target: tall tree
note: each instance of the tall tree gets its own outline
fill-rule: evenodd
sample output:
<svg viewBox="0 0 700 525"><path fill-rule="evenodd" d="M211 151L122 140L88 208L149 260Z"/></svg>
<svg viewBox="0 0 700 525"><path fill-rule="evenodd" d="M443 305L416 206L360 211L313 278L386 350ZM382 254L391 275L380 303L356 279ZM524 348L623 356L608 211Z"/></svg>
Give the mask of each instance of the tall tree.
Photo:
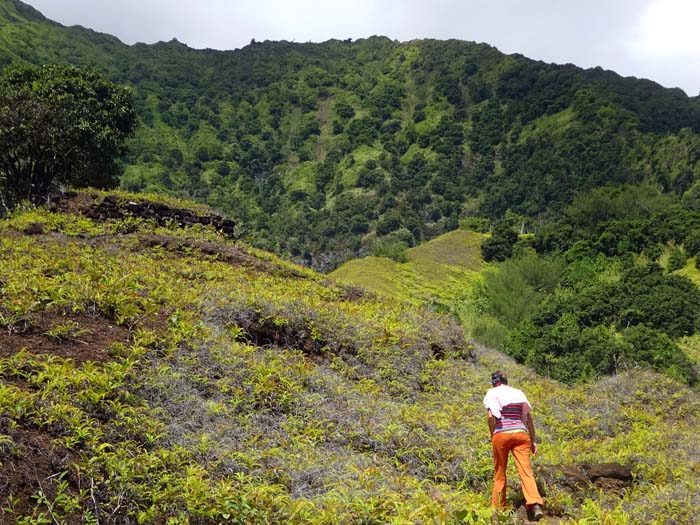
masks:
<svg viewBox="0 0 700 525"><path fill-rule="evenodd" d="M109 82L96 73L68 66L53 66L35 68L26 66L8 69L0 79L0 192L3 208L8 209L23 200L39 201L49 192L52 186L59 185L110 187L116 185L118 172L117 158L126 152L126 139L134 133L135 115L131 93L128 89Z"/></svg>

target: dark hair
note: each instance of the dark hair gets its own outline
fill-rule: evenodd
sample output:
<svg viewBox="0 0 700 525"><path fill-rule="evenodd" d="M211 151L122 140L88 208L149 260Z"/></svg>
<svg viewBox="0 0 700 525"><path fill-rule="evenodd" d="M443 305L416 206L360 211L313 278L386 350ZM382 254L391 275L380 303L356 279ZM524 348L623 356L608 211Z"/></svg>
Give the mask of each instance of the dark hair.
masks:
<svg viewBox="0 0 700 525"><path fill-rule="evenodd" d="M494 387L497 383L505 384L508 385L508 380L506 375L502 372L499 369L491 374L491 383Z"/></svg>

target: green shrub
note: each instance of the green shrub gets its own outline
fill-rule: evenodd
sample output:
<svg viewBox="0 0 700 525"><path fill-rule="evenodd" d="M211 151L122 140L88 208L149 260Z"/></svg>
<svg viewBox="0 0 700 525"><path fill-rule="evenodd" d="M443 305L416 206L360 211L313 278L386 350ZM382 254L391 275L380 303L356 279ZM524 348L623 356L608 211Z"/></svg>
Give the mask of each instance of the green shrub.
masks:
<svg viewBox="0 0 700 525"><path fill-rule="evenodd" d="M679 248L674 248L670 253L668 258L667 269L670 272L672 272L683 268L684 267L688 257L685 251Z"/></svg>
<svg viewBox="0 0 700 525"><path fill-rule="evenodd" d="M513 230L511 226L505 223L499 223L493 229L491 236L487 238L482 242L481 249L483 259L488 262L495 261L503 261L511 257L513 253L513 247L518 239L518 234Z"/></svg>
<svg viewBox="0 0 700 525"><path fill-rule="evenodd" d="M644 325L638 325L623 330L623 337L629 345L628 356L633 363L647 364L657 371L662 371L675 378L687 383L696 383L697 375L691 362L679 347L665 334Z"/></svg>
<svg viewBox="0 0 700 525"><path fill-rule="evenodd" d="M562 274L563 268L562 264L556 260L542 258L530 252L516 259L510 259L502 263L495 269L486 272L483 284L483 293L486 299L488 311L498 319L506 326L512 328L535 311L544 297L548 294L552 293Z"/></svg>
<svg viewBox="0 0 700 525"><path fill-rule="evenodd" d="M397 240L387 240L379 239L372 245L371 254L376 257L385 257L400 263L404 263L408 261L408 256L406 252L409 246L405 242Z"/></svg>

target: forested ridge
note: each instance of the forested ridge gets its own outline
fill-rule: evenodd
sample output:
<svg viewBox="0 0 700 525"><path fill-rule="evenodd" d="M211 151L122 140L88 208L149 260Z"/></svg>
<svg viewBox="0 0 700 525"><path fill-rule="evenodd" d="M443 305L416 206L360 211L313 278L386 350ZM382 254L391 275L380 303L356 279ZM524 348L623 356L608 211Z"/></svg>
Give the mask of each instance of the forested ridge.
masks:
<svg viewBox="0 0 700 525"><path fill-rule="evenodd" d="M518 55L505 55L489 45L460 41L420 40L402 43L381 37L320 43L256 42L236 51L194 50L177 41L127 46L114 37L79 27L68 28L51 21L18 0L0 0L0 63L64 63L93 68L113 81L132 86L140 125L123 165L122 188L190 198L211 205L238 220L240 234L258 245L321 269L331 269L344 259L394 246L411 246L462 225L483 226L479 218L492 220L506 217L533 227L558 217L578 192L603 185L652 181L665 192L682 196L700 175L700 102L677 89L667 89L647 80L623 78L613 72L537 62Z"/></svg>

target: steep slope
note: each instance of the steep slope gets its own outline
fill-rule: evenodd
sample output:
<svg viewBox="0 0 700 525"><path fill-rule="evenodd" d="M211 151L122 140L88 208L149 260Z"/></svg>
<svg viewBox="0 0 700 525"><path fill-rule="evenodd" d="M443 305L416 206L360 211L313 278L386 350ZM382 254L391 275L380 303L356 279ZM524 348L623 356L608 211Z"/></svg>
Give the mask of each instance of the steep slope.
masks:
<svg viewBox="0 0 700 525"><path fill-rule="evenodd" d="M652 180L680 196L692 186L700 172L697 132L700 128L700 102L677 89L666 89L650 81L622 77L608 71L546 64L517 55L505 55L489 45L469 42L424 40L401 43L380 37L315 44L257 42L236 51L193 50L176 41L127 46L112 37L77 27L68 28L47 20L18 0L0 0L0 64L62 62L94 67L114 80L132 85L142 125L132 146L121 183L125 189L189 197L234 215L254 244L328 271L349 257L369 252L375 243L400 239L413 246L456 228L462 216L476 215L496 219L509 213L525 220L555 216L580 191L601 185Z"/></svg>
<svg viewBox="0 0 700 525"><path fill-rule="evenodd" d="M549 514L561 522L656 523L697 523L699 453L695 438L700 409L696 393L664 377L634 370L589 386L567 387L540 377L495 352L470 346L449 320L399 302L374 299L313 272L228 239L208 225L197 224L183 228L133 216L103 220L86 218L86 213L108 198L103 193L80 194L63 207L69 211L20 210L0 224L0 521L27 523L435 523L482 523L489 519L488 496L491 461L481 401L492 368L510 371L511 383L524 388L532 400L542 444L535 467L547 493ZM617 480L597 463L619 462L635 476ZM107 201L127 207L145 200L141 195L118 194ZM160 201L152 206L183 209L184 203ZM520 504L515 486L508 503Z"/></svg>

